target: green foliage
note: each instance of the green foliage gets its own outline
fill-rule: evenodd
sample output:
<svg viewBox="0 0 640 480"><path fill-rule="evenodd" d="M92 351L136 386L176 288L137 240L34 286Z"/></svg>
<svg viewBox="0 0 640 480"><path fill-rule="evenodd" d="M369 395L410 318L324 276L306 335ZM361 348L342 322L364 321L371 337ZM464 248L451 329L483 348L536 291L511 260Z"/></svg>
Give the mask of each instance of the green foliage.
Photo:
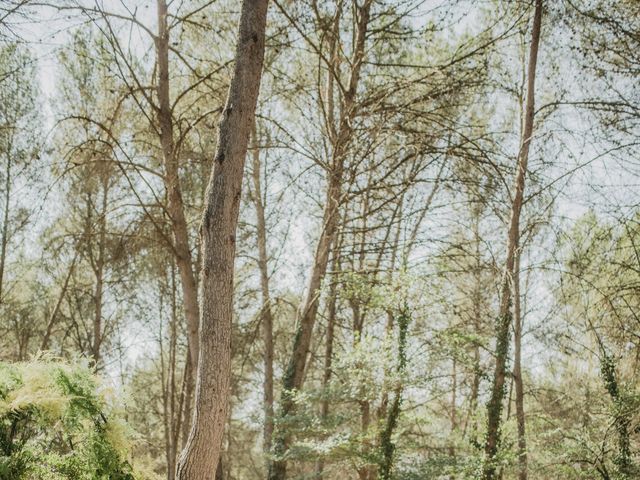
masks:
<svg viewBox="0 0 640 480"><path fill-rule="evenodd" d="M396 445L392 438L392 434L396 429L401 411L403 390L400 386L395 389L393 400L385 421L385 426L381 433L380 438L381 461L379 463L379 470L380 476L383 480L387 480L391 478L393 466L394 454L396 450ZM403 373L406 367L407 359L406 353L407 337L407 332L411 317L408 306L406 303L397 316L398 330L398 363L397 370L399 374Z"/></svg>
<svg viewBox="0 0 640 480"><path fill-rule="evenodd" d="M139 478L126 458L129 448L129 433L123 422L118 418L119 413L107 389L86 365L66 363L45 357L22 363L0 363L0 480L132 480Z"/></svg>
<svg viewBox="0 0 640 480"><path fill-rule="evenodd" d="M616 477L625 480L632 477L631 476L636 470L632 460L630 440L630 429L634 411L638 409L637 400L635 403L632 395L625 394L619 386L616 371L616 365L614 359L606 351L602 352L601 367L601 373L605 387L612 401L611 414L618 438L617 440L618 448L613 460L615 468Z"/></svg>

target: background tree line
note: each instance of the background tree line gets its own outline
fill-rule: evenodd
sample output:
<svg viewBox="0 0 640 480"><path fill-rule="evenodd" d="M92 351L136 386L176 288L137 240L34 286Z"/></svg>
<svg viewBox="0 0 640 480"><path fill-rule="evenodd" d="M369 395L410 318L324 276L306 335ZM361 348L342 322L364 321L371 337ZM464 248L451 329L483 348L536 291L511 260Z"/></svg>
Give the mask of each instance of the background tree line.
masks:
<svg viewBox="0 0 640 480"><path fill-rule="evenodd" d="M564 478L632 479L640 475L639 295L640 247L638 180L640 5L633 0L493 1L457 0L279 0L267 1L4 1L0 10L0 360L24 363L42 350L68 360L83 358L120 393L123 416L136 438L126 456L128 463L156 478L283 479ZM0 391L3 401L15 392L13 387Z"/></svg>

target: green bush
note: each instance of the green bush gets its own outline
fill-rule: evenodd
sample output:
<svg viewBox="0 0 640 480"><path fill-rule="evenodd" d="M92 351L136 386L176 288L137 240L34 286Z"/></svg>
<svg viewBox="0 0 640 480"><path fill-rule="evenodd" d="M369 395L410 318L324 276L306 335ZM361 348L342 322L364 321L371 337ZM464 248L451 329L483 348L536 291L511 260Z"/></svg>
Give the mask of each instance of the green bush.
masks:
<svg viewBox="0 0 640 480"><path fill-rule="evenodd" d="M42 356L29 362L9 364L0 362L0 480L134 480L139 479L126 459L128 451L128 430L109 394L87 365L73 364Z"/></svg>

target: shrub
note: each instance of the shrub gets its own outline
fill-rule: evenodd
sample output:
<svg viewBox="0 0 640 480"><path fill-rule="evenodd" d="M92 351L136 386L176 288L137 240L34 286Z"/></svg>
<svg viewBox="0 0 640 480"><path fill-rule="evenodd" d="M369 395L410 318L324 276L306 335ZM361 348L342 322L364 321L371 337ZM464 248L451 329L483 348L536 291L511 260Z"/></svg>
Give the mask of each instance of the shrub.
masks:
<svg viewBox="0 0 640 480"><path fill-rule="evenodd" d="M98 378L87 365L66 362L42 356L29 362L8 364L0 362L0 480L140 480L127 460L129 433L107 389L103 388Z"/></svg>

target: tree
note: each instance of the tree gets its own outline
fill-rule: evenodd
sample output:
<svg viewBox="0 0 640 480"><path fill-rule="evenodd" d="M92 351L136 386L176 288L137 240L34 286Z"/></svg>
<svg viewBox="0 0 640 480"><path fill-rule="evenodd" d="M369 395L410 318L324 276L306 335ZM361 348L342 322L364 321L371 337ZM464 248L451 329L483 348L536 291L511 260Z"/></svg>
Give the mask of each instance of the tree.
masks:
<svg viewBox="0 0 640 480"><path fill-rule="evenodd" d="M38 156L38 145L35 139L38 132L34 127L37 114L37 88L35 80L35 61L24 47L14 43L0 46L0 84L2 88L0 114L0 152L2 160L1 180L2 184L2 203L0 235L0 304L5 303L6 287L5 271L9 260L8 255L14 239L26 226L29 219L29 209L14 195L13 188L20 178L28 178L36 173L31 161Z"/></svg>
<svg viewBox="0 0 640 480"><path fill-rule="evenodd" d="M267 239L265 205L265 198L263 194L262 180L262 172L257 130L254 122L252 133L254 145L251 153L252 157L250 196L255 206L256 226L256 241L258 252L257 263L260 274L261 306L260 313L263 334L264 350L264 418L264 430L263 447L266 453L270 452L274 427L273 423L274 411L274 380L273 369L274 357L273 334L273 315L271 294L269 278L269 264L267 252Z"/></svg>
<svg viewBox="0 0 640 480"><path fill-rule="evenodd" d="M37 358L29 362L12 364L0 363L0 448L2 455L0 462L0 479L5 480L21 480L35 477L60 479L95 478L105 477L121 480L144 479L126 459L131 443L126 433L126 424L122 421L118 407L98 386L99 381L87 366L70 364L46 358Z"/></svg>
<svg viewBox="0 0 640 480"><path fill-rule="evenodd" d="M69 48L74 54L62 53L59 58L64 86L60 89L57 108L64 117L57 130L58 150L66 161L52 172L59 175L65 183L69 214L50 230L50 249L62 249L69 244L75 252L71 259L63 289L67 303L68 336L73 339L78 349L92 358L96 369L104 367L103 350L114 338L115 323L123 317L113 309L111 299L125 295L125 288L116 293L118 287L122 287L128 275L127 260L133 255L134 243L125 242L129 225L113 218L129 199L124 188L125 182L117 163L117 143L123 134L121 126L129 114L128 105L117 101L116 84L108 73L112 65L104 41L91 30L80 30L75 33ZM43 343L50 348L52 330L58 320L54 317L44 334ZM91 60L89 51L102 62L97 66ZM75 54L83 60L75 62ZM96 91L105 92L96 96Z"/></svg>
<svg viewBox="0 0 640 480"><path fill-rule="evenodd" d="M240 203L244 164L254 119L264 58L267 0L243 0L239 23L234 72L218 132L217 148L214 163L206 193L201 228L203 257L200 284L200 297L202 302L199 339L200 359L197 369L195 407L191 431L177 469L177 478L181 480L210 479L218 463L229 401L229 386L231 371L231 335L236 228Z"/></svg>
<svg viewBox="0 0 640 480"><path fill-rule="evenodd" d="M63 478L134 475L147 479L206 478L248 480L267 477L332 479L535 478L626 480L637 477L640 440L638 229L638 1L482 2L471 0L276 0L266 25L266 0L220 1L116 0L6 0L0 5L0 187L0 358L14 363L0 366L0 450L0 475ZM46 406L74 401L60 390L61 370L86 392L72 395L92 411L68 409L52 418ZM120 452L105 434L119 418L126 418L134 443ZM124 402L102 420L94 408L111 389ZM27 362L41 347L71 362ZM77 356L88 359L81 370L74 367Z"/></svg>
<svg viewBox="0 0 640 480"><path fill-rule="evenodd" d="M527 92L523 126L517 163L507 242L507 251L500 298L500 306L496 328L496 343L495 352L496 364L491 389L491 396L487 404L487 431L485 445L486 462L484 467L483 478L489 480L495 478L496 470L494 460L498 451L502 408L505 392L506 366L508 357L510 332L513 316L511 310L513 303L513 290L514 276L518 274L515 268L520 239L520 216L523 202L529 152L534 130L535 90L536 71L541 32L543 0L536 0L532 27L527 74Z"/></svg>
<svg viewBox="0 0 640 480"><path fill-rule="evenodd" d="M354 2L353 34L354 42L351 54L349 71L346 79L339 76L340 25L343 6L343 2L339 3L332 18L328 41L328 56L320 55L327 69L326 128L330 135L331 144L330 159L328 163L326 192L320 237L318 240L305 298L299 306L293 348L282 383L282 395L277 416L282 419L293 413L295 407L293 396L302 386L314 327L318 311L320 288L325 276L330 256L330 249L334 242L337 231L342 197L343 179L349 146L352 141L354 119L358 111L357 93L366 52L365 47L372 0L366 0L360 5ZM270 463L268 476L269 480L284 480L286 473L286 461L282 458L291 442L291 434L280 430L274 440L274 453L275 460ZM336 83L340 86L340 114L336 116L334 102ZM325 45L315 47L317 51Z"/></svg>

